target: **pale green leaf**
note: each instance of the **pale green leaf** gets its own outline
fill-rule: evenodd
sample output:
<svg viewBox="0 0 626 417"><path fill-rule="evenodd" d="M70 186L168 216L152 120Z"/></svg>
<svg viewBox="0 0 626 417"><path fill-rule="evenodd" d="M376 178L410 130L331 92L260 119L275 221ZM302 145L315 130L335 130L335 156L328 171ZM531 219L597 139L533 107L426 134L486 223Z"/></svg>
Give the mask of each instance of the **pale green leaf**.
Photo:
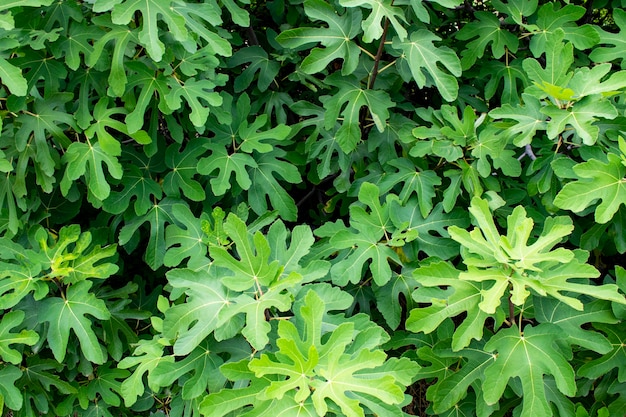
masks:
<svg viewBox="0 0 626 417"><path fill-rule="evenodd" d="M576 213L580 212L600 200L600 204L595 208L595 220L599 223L604 224L611 220L622 204L626 204L626 168L621 162L620 157L612 153L607 153L607 163L594 159L575 165L573 169L578 179L566 184L556 196L554 203L559 208L570 210Z"/></svg>

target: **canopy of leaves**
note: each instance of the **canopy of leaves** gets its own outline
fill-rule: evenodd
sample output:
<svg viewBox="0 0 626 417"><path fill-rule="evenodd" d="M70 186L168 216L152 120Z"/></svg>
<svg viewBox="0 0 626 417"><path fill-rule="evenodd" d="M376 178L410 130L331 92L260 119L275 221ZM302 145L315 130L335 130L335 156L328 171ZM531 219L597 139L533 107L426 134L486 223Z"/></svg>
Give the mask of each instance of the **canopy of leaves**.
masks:
<svg viewBox="0 0 626 417"><path fill-rule="evenodd" d="M623 417L625 407L626 225L626 2L622 0L567 1L563 0L271 0L4 0L0 10L0 416L229 416L496 416Z"/></svg>

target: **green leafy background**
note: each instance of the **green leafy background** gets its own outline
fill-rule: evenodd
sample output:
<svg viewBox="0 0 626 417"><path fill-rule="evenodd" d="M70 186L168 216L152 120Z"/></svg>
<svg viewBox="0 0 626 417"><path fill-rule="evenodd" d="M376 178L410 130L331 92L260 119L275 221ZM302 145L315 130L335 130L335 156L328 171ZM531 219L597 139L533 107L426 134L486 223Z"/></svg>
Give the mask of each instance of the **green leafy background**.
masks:
<svg viewBox="0 0 626 417"><path fill-rule="evenodd" d="M623 417L626 406L626 100L626 1L620 0L542 1L379 0L3 0L0 9L0 416L284 416L422 416Z"/></svg>

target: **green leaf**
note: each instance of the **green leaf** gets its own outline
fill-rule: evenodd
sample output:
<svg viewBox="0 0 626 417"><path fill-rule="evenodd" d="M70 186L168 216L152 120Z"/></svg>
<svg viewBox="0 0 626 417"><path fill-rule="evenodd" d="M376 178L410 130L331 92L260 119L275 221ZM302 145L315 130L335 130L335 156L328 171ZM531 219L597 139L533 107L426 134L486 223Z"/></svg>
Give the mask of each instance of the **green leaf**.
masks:
<svg viewBox="0 0 626 417"><path fill-rule="evenodd" d="M599 134L599 127L593 124L600 119L598 118L613 119L619 115L617 109L609 101L603 100L599 101L596 97L590 96L577 102L572 106L566 109L560 109L552 106L542 108L541 111L551 119L547 122L547 134L550 139L556 139L560 134L566 130L566 126L572 126L575 130L576 134L582 139L583 143L590 146L597 142Z"/></svg>
<svg viewBox="0 0 626 417"><path fill-rule="evenodd" d="M181 97L185 99L191 110L189 117L190 121L198 128L202 128L206 122L210 111L208 107L203 105L202 102L206 102L210 106L215 108L222 105L222 98L217 92L213 91L216 86L215 82L206 79L198 80L192 77L184 81L176 80L169 83L171 89L165 98L168 107L172 110L177 110L181 108L182 104Z"/></svg>
<svg viewBox="0 0 626 417"><path fill-rule="evenodd" d="M5 403L11 410L21 410L23 403L23 396L19 389L15 386L15 382L23 375L20 369L12 365L2 365L0 368L0 378L2 378L3 384L0 384L0 403ZM1 406L0 410L2 410Z"/></svg>
<svg viewBox="0 0 626 417"><path fill-rule="evenodd" d="M113 129L123 134L131 137L141 144L149 144L151 139L146 132L140 130L130 135L125 124L111 117L114 115L127 114L123 108L116 107L112 108L108 108L109 100L107 97L102 97L94 107L93 117L96 121L88 127L85 131L86 138L90 139L96 136L101 147L102 151L113 157L121 156L121 147L120 142L109 133L107 129Z"/></svg>
<svg viewBox="0 0 626 417"><path fill-rule="evenodd" d="M461 365L460 369L439 380L437 384L428 389L427 393L427 397L433 401L433 410L439 415L456 406L458 407L459 402L468 395L470 386L477 392L477 386L482 381L485 368L493 364L497 356L485 351L484 347L479 346L471 346L458 352L447 349L436 349L435 352L438 356L445 358L466 358ZM477 393L476 404L479 404L482 400Z"/></svg>
<svg viewBox="0 0 626 417"><path fill-rule="evenodd" d="M452 350L458 351L469 346L472 339L481 340L486 321L490 316L480 308L480 304L485 285L459 280L460 271L448 263L441 261L436 261L416 269L413 273L413 277L422 287L417 288L411 296L416 303L430 303L429 307L420 307L410 310L406 323L406 329L414 332L432 333L448 318L454 318L464 313L467 314L454 333L452 340Z"/></svg>
<svg viewBox="0 0 626 417"><path fill-rule="evenodd" d="M611 220L622 204L626 204L626 168L621 162L620 157L612 153L607 153L607 163L594 159L575 165L573 169L577 176L577 180L567 183L556 196L554 203L557 207L579 213L599 200L601 201L595 210L595 220L599 223L604 224Z"/></svg>
<svg viewBox="0 0 626 417"><path fill-rule="evenodd" d="M625 66L625 59L624 52L626 49L626 42L624 35L626 28L626 11L615 7L612 11L612 17L615 23L620 30L618 33L612 33L604 31L601 27L593 27L599 35L600 39L598 43L605 46L600 46L593 49L588 57L594 62L608 62L621 60L621 65L623 69Z"/></svg>
<svg viewBox="0 0 626 417"><path fill-rule="evenodd" d="M121 382L118 380L127 378L130 374L128 371L120 369L111 369L108 364L97 368L94 379L89 384L87 388L87 395L90 400L100 398L108 405L115 407L119 407L121 401L119 395L121 395Z"/></svg>
<svg viewBox="0 0 626 417"><path fill-rule="evenodd" d="M382 350L373 350L363 348L351 353L347 347L353 339L354 323L346 322L340 325L329 334L326 343L322 344L322 318L324 314L324 301L313 291L308 291L305 299L305 303L296 317L299 327L288 321L280 321L278 328L277 352L271 357L265 354L251 361L249 367L258 378L268 375L279 375L286 378L271 383L260 395L260 399L281 398L288 392L295 392L295 402L302 402L311 396L318 415L326 415L328 408L327 399L339 406L344 416L363 417L365 412L359 405L359 401L349 396L351 392L358 393L365 393L386 404L394 404L403 401L404 397L401 386L411 381L416 369L416 364L406 360L396 368L385 365L386 356ZM383 368L381 372L377 374L376 369Z"/></svg>
<svg viewBox="0 0 626 417"><path fill-rule="evenodd" d="M564 33L562 29L558 28L547 37L545 49L545 69L536 59L530 58L525 59L522 65L527 74L529 79L539 86L544 85L565 86L573 74L569 70L574 60L572 43L563 43Z"/></svg>
<svg viewBox="0 0 626 417"><path fill-rule="evenodd" d="M178 41L183 41L187 39L188 34L185 25L185 19L171 7L172 0L161 1L151 0L126 0L122 2L116 1L111 14L111 19L114 24L127 25L135 15L136 13L140 13L142 17L142 28L139 34L139 41L146 49L151 58L158 63L162 58L165 51L165 45L159 38L158 22L159 18L167 24L170 34ZM94 11L102 12L110 9L104 0L98 0L94 6Z"/></svg>
<svg viewBox="0 0 626 417"><path fill-rule="evenodd" d="M92 144L87 138L87 143L77 142L73 142L68 148L64 156L67 163L66 168L61 184L61 190L63 195L67 195L73 182L84 175L90 192L100 201L104 200L110 195L110 187L108 182L102 165L106 165L111 176L117 179L121 179L123 175L123 169L116 157L104 152L99 141Z"/></svg>
<svg viewBox="0 0 626 417"><path fill-rule="evenodd" d="M493 3L495 8L499 11L503 12L510 16L513 21L518 24L523 24L523 17L527 17L532 15L536 11L538 2L537 0L509 0L506 4L500 0L495 0Z"/></svg>
<svg viewBox="0 0 626 417"><path fill-rule="evenodd" d="M194 269L205 265L207 261L209 238L203 229L203 222L208 221L207 216L202 215L200 219L196 218L188 207L183 204L175 204L172 209L172 214L177 221L183 226L181 227L176 224L167 225L165 238L167 245L167 252L165 253L163 261L165 266L171 267L180 265L186 259L188 259L187 264L189 268Z"/></svg>
<svg viewBox="0 0 626 417"><path fill-rule="evenodd" d="M174 343L174 353L178 355L188 355L206 339L219 325L218 315L221 309L230 303L230 297L228 289L223 286L219 280L218 271L214 266L205 271L193 271L189 269L173 269L167 273L168 282L174 288L184 292L187 298L185 303L174 305L166 311L163 323L163 334L170 339L177 339Z"/></svg>
<svg viewBox="0 0 626 417"><path fill-rule="evenodd" d="M127 356L118 363L118 368L124 369L128 369L136 366L136 368L128 378L123 381L120 387L120 394L124 400L124 404L129 407L137 402L137 398L143 395L145 391L145 386L143 378L146 373L148 374L148 387L154 391L158 389L157 385L153 381L151 377L155 369L162 362L173 362L173 356L163 356L163 346L157 334L151 339L143 339L138 342L133 352L133 356Z"/></svg>
<svg viewBox="0 0 626 417"><path fill-rule="evenodd" d="M18 365L22 360L22 353L19 351L9 346L16 344L24 344L30 346L34 345L39 340L39 336L34 330L22 330L18 333L12 333L11 329L20 325L24 319L25 313L19 309L5 313L0 322L0 355L3 361Z"/></svg>
<svg viewBox="0 0 626 417"><path fill-rule="evenodd" d="M34 103L34 111L20 114L16 119L18 129L15 134L15 146L18 151L33 156L34 164L37 168L37 179L40 186L47 192L51 192L54 179L55 166L59 157L57 149L66 149L72 143L65 133L65 129L72 128L77 129L74 117L65 111L65 105L72 98L71 94L60 93L44 99L36 99ZM27 194L25 178L19 178L17 183L13 186L15 195L19 197ZM28 159L18 163L18 168L20 163L28 163ZM30 143L34 137L34 144Z"/></svg>
<svg viewBox="0 0 626 417"><path fill-rule="evenodd" d="M186 197L193 201L203 201L206 197L202 184L193 178L197 173L197 164L198 158L206 152L204 146L205 140L199 138L188 141L184 148L177 144L173 144L168 147L165 154L165 162L167 166L171 171L167 173L163 180L163 188L166 195L173 197Z"/></svg>
<svg viewBox="0 0 626 417"><path fill-rule="evenodd" d="M92 285L90 281L81 281L68 288L64 299L56 297L47 298L41 303L40 320L50 323L47 338L48 342L56 360L62 363L66 355L70 330L71 328L78 338L82 352L88 360L97 364L103 364L106 359L103 348L99 343L96 335L92 327L92 322L85 315L90 315L100 320L109 320L110 314L105 303L89 291Z"/></svg>
<svg viewBox="0 0 626 417"><path fill-rule="evenodd" d="M339 77L331 75L327 78L326 82L339 88L338 92L324 101L324 107L326 111L324 118L324 127L328 130L333 129L341 113L342 119L341 126L335 135L336 139L342 150L346 153L352 152L361 140L360 111L363 106L367 108L379 132L383 132L386 127L386 123L389 118L389 110L395 104L385 91L367 89L362 87L356 77Z"/></svg>
<svg viewBox="0 0 626 417"><path fill-rule="evenodd" d="M527 75L522 66L522 62L519 58L507 63L503 63L499 61L495 62L490 62L488 70L492 76L485 86L485 98L489 100L493 98L497 93L501 93L500 102L503 104L515 105L520 103L520 94L519 89L528 86L528 80ZM502 84L501 92L499 89L500 84Z"/></svg>
<svg viewBox="0 0 626 417"><path fill-rule="evenodd" d="M241 73L235 80L235 92L240 92L248 88L252 82L257 72L258 72L257 88L262 92L267 90L278 74L280 69L280 63L269 59L267 52L260 46L255 45L241 49L235 53L229 61L229 65L233 67L239 66L245 63L244 69Z"/></svg>
<svg viewBox="0 0 626 417"><path fill-rule="evenodd" d="M36 235L42 252L45 256L44 266L52 270L47 274L49 278L56 278L66 284L73 284L91 278L107 278L118 271L119 266L111 262L98 262L116 255L117 245L110 245L103 248L99 245L92 246L92 232L81 232L78 224L61 227L53 246L49 247L47 241L50 234L45 232Z"/></svg>
<svg viewBox="0 0 626 417"><path fill-rule="evenodd" d="M224 195L227 190L231 188L230 178L233 173L238 185L245 190L249 189L252 184L250 176L246 167L256 168L258 165L254 158L248 154L238 151L231 153L223 145L211 143L205 146L210 150L211 154L207 157L202 158L198 161L197 170L200 175L211 175L215 170L219 171L217 177L211 178L210 182L213 193L217 196Z"/></svg>
<svg viewBox="0 0 626 417"><path fill-rule="evenodd" d="M564 35L564 39L571 42L573 46L580 50L588 49L600 42L600 37L592 25L576 23L585 15L586 11L585 7L571 4L566 4L562 9L558 3L549 3L544 5L538 10L536 23L531 26L534 33L530 42L530 49L535 56L538 56L545 51L548 47L549 42L548 38L557 30L562 30Z"/></svg>
<svg viewBox="0 0 626 417"><path fill-rule="evenodd" d="M622 365L624 360L626 360L626 341L624 337L625 323L621 321L617 323L610 325L600 323L594 324L594 328L604 333L611 346L611 350L599 357L591 360L582 365L577 374L587 378L594 379L607 374L613 369L617 368L618 372L617 380L620 382L626 382L626 371Z"/></svg>
<svg viewBox="0 0 626 417"><path fill-rule="evenodd" d="M230 214L224 224L224 229L236 246L238 259L232 256L225 248L216 246L210 248L210 255L214 260L216 266L230 269L235 275L223 278L222 283L234 291L247 291L253 287L268 286L280 275L278 261L269 262L270 248L266 238L260 232L256 232L253 236L249 233L245 223L235 215Z"/></svg>
<svg viewBox="0 0 626 417"><path fill-rule="evenodd" d="M400 21L406 22L404 12L398 7L393 5L393 0L376 1L370 0L340 0L339 5L349 8L355 8L360 6L372 10L369 16L361 24L364 33L363 40L366 43L371 43L372 41L380 39L384 32L383 25L383 19L388 24L390 23L401 41L407 38L407 32Z"/></svg>
<svg viewBox="0 0 626 417"><path fill-rule="evenodd" d="M454 225L466 229L469 225L469 218L466 212L460 209L455 209L448 213L444 213L443 204L438 203L425 219L421 215L417 198L413 195L404 206L397 202L393 202L390 211L390 216L394 224L408 224L406 231L417 231L417 238L403 247L405 255L416 260L420 251L429 256L437 257L441 259L449 259L459 254L459 245L451 239L447 231L448 227Z"/></svg>
<svg viewBox="0 0 626 417"><path fill-rule="evenodd" d="M465 25L461 30L456 33L457 38L463 40L468 40L476 38L467 44L462 54L461 64L463 69L471 68L475 63L477 59L482 57L487 46L491 43L491 51L494 58L499 59L508 51L514 54L517 52L519 43L518 38L507 30L502 28L500 20L492 13L478 11L475 14L476 20Z"/></svg>
<svg viewBox="0 0 626 417"><path fill-rule="evenodd" d="M385 321L392 330L396 330L399 326L402 320L402 315L405 308L409 312L414 305L411 296L412 291L419 285L408 270L401 273L393 273L389 282L382 286L373 286L373 290L376 298L377 307L385 319ZM400 294L403 295L403 301L406 302L406 306L402 305Z"/></svg>
<svg viewBox="0 0 626 417"><path fill-rule="evenodd" d="M26 251L25 255L30 256L31 260L24 259L19 262L7 262L8 259L3 257L4 261L0 263L0 309L9 309L14 306L21 300L32 292L35 300L39 300L46 296L49 291L49 287L40 274L44 266L38 261L38 257L31 251ZM1 244L8 246L12 242L6 239ZM24 251L23 247L19 246L20 250Z"/></svg>
<svg viewBox="0 0 626 417"><path fill-rule="evenodd" d="M550 375L554 376L557 388L565 395L572 396L576 394L576 388L574 371L568 361L571 353L557 348L556 343L561 337L565 336L564 332L556 326L546 323L534 327L528 324L521 333L516 327L500 330L484 345L487 352L496 352L495 361L485 369L483 385L483 395L487 404L493 404L500 400L508 383L511 378L519 377L522 385L522 408L521 417L527 417L552 414L546 396L546 392L544 384L544 375Z"/></svg>
<svg viewBox="0 0 626 417"><path fill-rule="evenodd" d="M352 229L344 228L333 235L330 240L332 247L339 249L351 248L350 254L339 262L335 263L331 269L331 276L334 282L340 285L344 285L348 282L357 283L362 279L362 270L366 261L371 260L369 267L373 278L377 285L381 286L386 284L391 277L391 268L389 264L389 259L397 264L401 263L396 252L392 250L386 242L389 238L388 232L393 232L393 226L389 217L389 204L393 197L389 194L385 205L381 205L379 201L379 188L371 183L363 183L359 191L359 201L370 208L369 213L362 207L355 204L350 207L351 223Z"/></svg>
<svg viewBox="0 0 626 417"><path fill-rule="evenodd" d="M490 124L483 130L479 133L478 140L471 144L471 155L477 158L477 168L478 172L484 179L493 174L493 169L500 169L505 176L516 177L521 174L521 165L513 150L507 149L510 138L507 133L494 125Z"/></svg>
<svg viewBox="0 0 626 417"><path fill-rule="evenodd" d="M113 24L110 20L110 15L95 16L93 22L110 30L93 42L93 49L89 55L85 58L85 64L89 67L95 67L102 59L104 53L106 57L109 51L105 54L105 48L109 42L114 42L113 50L108 61L109 69L109 73L108 82L110 94L115 97L121 97L125 92L128 80L126 73L126 59L125 54L128 47L138 43L137 30L128 27ZM129 131L133 132L139 129L140 126L135 129L129 126Z"/></svg>
<svg viewBox="0 0 626 417"><path fill-rule="evenodd" d="M163 264L163 260L166 250L167 244L165 240L165 228L166 223L174 223L174 219L172 213L173 207L178 204L182 204L180 200L168 197L162 200L155 202L149 210L144 215L133 217L121 228L119 236L119 244L124 245L129 242L142 224L148 222L150 226L149 239L144 256L146 262L154 271Z"/></svg>
<svg viewBox="0 0 626 417"><path fill-rule="evenodd" d="M560 301L544 297L534 297L533 304L537 321L541 323L552 323L560 327L567 335L565 339L570 346L574 344L601 354L606 354L612 349L612 345L601 333L588 329L583 328L588 323L602 323L615 324L617 321L611 310L610 303L600 300L596 300L592 302L585 304L583 312L578 311L570 307L566 304Z"/></svg>
<svg viewBox="0 0 626 417"><path fill-rule="evenodd" d="M440 177L433 171L429 170L421 170L410 160L406 158L397 158L386 163L398 171L387 173L385 181L396 186L403 184L402 188L398 196L403 203L407 203L413 194L418 198L420 212L423 218L427 218L433 208L433 200L435 196L435 187L440 186L442 182Z"/></svg>
<svg viewBox="0 0 626 417"><path fill-rule="evenodd" d="M398 61L399 70L401 74L410 74L420 88L434 84L444 99L449 102L455 100L458 94L458 83L457 79L462 73L461 63L454 51L444 46L440 47L435 46L432 42L441 41L440 37L425 29L420 29L411 33L409 39L403 40L394 36L392 47L402 53ZM439 61L447 72L438 66ZM408 80L407 76L403 75L404 80Z"/></svg>
<svg viewBox="0 0 626 417"><path fill-rule="evenodd" d="M483 301L479 304L481 309L491 315L500 304L503 295L510 286L510 301L517 306L523 305L530 294L529 289L542 296L549 295L578 310L583 310L582 301L561 292L571 292L590 295L597 298L624 303L626 301L614 284L591 285L586 282L569 282L570 279L583 278L595 278L600 273L592 266L585 263L588 253L581 250L572 251L564 248L551 249L561 238L570 234L573 228L571 220L567 217L546 218L542 234L529 245L527 243L534 225L533 219L526 217L526 210L521 206L517 206L507 218L507 236L500 235L491 216L487 201L474 197L470 208L470 212L480 227L469 231L453 226L448 228L451 237L462 245L461 253L468 270L460 274L460 279L479 282L488 281L497 281L492 287L482 292Z"/></svg>
<svg viewBox="0 0 626 417"><path fill-rule="evenodd" d="M19 68L13 65L3 58L0 58L0 80L9 90L13 94L20 96L25 96L27 93L28 87L26 79L23 77L22 72Z"/></svg>
<svg viewBox="0 0 626 417"><path fill-rule="evenodd" d="M153 201L161 199L163 192L160 185L156 181L150 177L148 170L142 170L135 165L126 165L121 184L123 187L120 191L112 190L107 198L103 202L103 209L107 212L113 214L120 214L127 210L134 198L133 210L136 215L140 216L146 214L153 205Z"/></svg>
<svg viewBox="0 0 626 417"><path fill-rule="evenodd" d="M500 125L505 129L506 138L512 139L513 144L519 147L529 144L538 135L537 130L545 130L547 126L545 114L541 110L541 102L535 97L528 94L522 94L523 105L514 106L510 104L504 104L500 107L489 112L489 116L495 119L510 119L515 122L504 122Z"/></svg>
<svg viewBox="0 0 626 417"><path fill-rule="evenodd" d="M152 64L148 61L136 61L123 62L122 68L125 74L127 70L132 72L128 79L128 84L126 84L126 91L133 91L137 86L141 92L135 94L136 102L132 111L126 116L125 120L129 133L134 133L140 130L144 125L148 108L156 96L160 98L158 105L159 109L164 113L169 115L172 111L168 106L166 98L180 106L181 102L180 96L173 95L169 96L172 85L182 96L188 93L177 83L176 85L172 84L174 81L165 77L162 71L157 71L154 64ZM203 108L198 110L201 113L207 110ZM192 101L193 104L193 96L190 96Z"/></svg>
<svg viewBox="0 0 626 417"><path fill-rule="evenodd" d="M292 184L298 184L303 181L296 166L288 161L286 152L279 148L275 148L269 153L265 153L256 159L257 166L249 169L249 173L253 186L249 189L248 194L249 203L253 211L260 215L268 211L268 207L267 200L269 199L272 209L277 210L279 215L284 219L288 221L296 221L298 211L294 199L279 181L279 177L285 181Z"/></svg>
<svg viewBox="0 0 626 417"><path fill-rule="evenodd" d="M342 75L350 75L356 70L361 52L358 45L352 39L361 32L362 13L358 8L347 8L344 14L339 15L332 5L322 0L304 0L305 12L312 20L321 20L327 24L329 28L315 27L305 27L285 30L275 39L284 47L293 49L314 44L320 43L326 48L314 48L301 64L301 70L308 74L322 72L334 59L343 58Z"/></svg>
<svg viewBox="0 0 626 417"><path fill-rule="evenodd" d="M219 367L223 364L223 360L218 354L218 348L214 347L216 342L207 339L182 360L177 362L163 361L159 363L152 373L152 379L155 385L166 387L170 386L177 380L185 381L183 384L182 395L185 400L196 398L205 393L207 389L211 392L217 391L223 386L226 381L222 374L219 371ZM190 378L182 379L181 377L187 374L191 374Z"/></svg>

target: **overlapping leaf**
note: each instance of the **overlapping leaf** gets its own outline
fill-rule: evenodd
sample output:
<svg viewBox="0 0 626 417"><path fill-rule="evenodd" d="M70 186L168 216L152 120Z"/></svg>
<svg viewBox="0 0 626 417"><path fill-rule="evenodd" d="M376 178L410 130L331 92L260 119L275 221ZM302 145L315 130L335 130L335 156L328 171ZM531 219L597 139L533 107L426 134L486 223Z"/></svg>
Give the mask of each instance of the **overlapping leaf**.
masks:
<svg viewBox="0 0 626 417"><path fill-rule="evenodd" d="M485 401L489 404L493 404L500 399L510 379L516 377L520 378L523 392L521 416L526 417L551 414L551 410L546 397L546 390L544 384L544 375L552 375L555 379L557 388L565 395L572 396L576 393L576 386L573 367L567 362L571 355L567 350L562 350L556 343L559 337L565 335L563 331L556 326L546 323L534 327L528 324L521 333L516 327L504 329L495 334L487 343L484 349L488 352L496 352L495 361L486 368L484 372L483 393Z"/></svg>
<svg viewBox="0 0 626 417"><path fill-rule="evenodd" d="M420 88L432 85L436 86L443 98L447 101L452 101L456 99L459 88L457 78L462 74L461 63L454 51L444 46L440 47L435 46L433 42L442 41L440 37L425 29L421 29L411 33L408 39L402 41L399 37L394 37L392 46L402 54L398 60L399 69L405 80L412 77ZM438 66L439 61L446 70L444 70Z"/></svg>
<svg viewBox="0 0 626 417"><path fill-rule="evenodd" d="M533 231L534 221L526 216L526 210L521 206L517 206L507 218L507 235L502 237L496 227L486 200L473 197L470 212L479 226L470 231L464 230L454 226L448 228L451 237L462 245L461 253L468 270L460 274L460 279L477 282L496 281L489 289L481 292L482 300L479 306L482 311L492 315L500 305L502 297L510 286L510 301L516 305L523 305L530 294L531 289L538 295L553 297L578 310L583 310L583 303L578 299L567 294L567 292L582 293L598 298L624 303L626 299L620 294L614 284L598 285L570 282L573 278L596 278L599 273L594 267L585 263L588 254L582 250L573 251L563 248L552 249L563 237L568 235L573 229L571 220L566 217L546 218L542 233L528 246L528 241Z"/></svg>
<svg viewBox="0 0 626 417"><path fill-rule="evenodd" d="M621 162L619 156L609 152L606 162L594 159L576 165L573 169L577 176L577 180L567 183L556 196L555 203L558 207L578 213L595 203L596 201L600 201L595 210L595 218L598 223L608 223L622 204L626 204L626 168Z"/></svg>
<svg viewBox="0 0 626 417"><path fill-rule="evenodd" d="M279 35L276 40L285 47L294 49L313 44L321 43L325 48L313 48L310 53L301 63L301 70L309 74L320 72L335 59L343 59L342 75L348 75L354 72L358 64L359 57L361 53L359 47L352 39L361 32L362 13L360 9L349 8L341 15L328 3L322 0L305 0L305 13L313 20L320 20L326 23L329 27L304 27L286 30Z"/></svg>

